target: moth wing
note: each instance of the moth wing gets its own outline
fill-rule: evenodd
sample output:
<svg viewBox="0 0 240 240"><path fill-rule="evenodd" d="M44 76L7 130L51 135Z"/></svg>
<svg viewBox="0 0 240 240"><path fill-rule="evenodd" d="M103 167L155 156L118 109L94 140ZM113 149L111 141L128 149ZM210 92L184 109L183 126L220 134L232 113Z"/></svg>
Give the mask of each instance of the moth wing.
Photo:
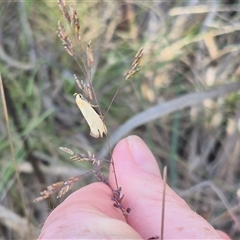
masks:
<svg viewBox="0 0 240 240"><path fill-rule="evenodd" d="M86 100L82 99L80 94L76 94L76 102L79 108L88 124L90 128L90 135L96 138L103 137L103 134L107 134L107 129L105 125L100 117L92 107Z"/></svg>

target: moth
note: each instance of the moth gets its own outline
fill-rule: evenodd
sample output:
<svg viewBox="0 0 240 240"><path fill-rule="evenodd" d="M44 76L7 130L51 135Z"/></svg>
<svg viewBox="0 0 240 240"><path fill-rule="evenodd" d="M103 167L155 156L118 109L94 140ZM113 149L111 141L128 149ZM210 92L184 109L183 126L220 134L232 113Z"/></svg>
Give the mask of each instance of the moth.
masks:
<svg viewBox="0 0 240 240"><path fill-rule="evenodd" d="M92 107L90 103L80 94L75 93L74 95L76 98L76 103L85 119L87 122L90 128L90 135L96 138L103 137L103 134L107 135L107 129L104 123L100 117Z"/></svg>

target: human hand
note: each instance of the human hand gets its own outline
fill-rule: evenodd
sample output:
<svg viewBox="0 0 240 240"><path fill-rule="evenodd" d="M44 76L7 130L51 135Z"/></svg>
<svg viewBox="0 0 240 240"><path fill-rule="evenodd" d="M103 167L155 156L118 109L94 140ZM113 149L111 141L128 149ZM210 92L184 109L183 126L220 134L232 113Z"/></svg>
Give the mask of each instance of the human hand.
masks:
<svg viewBox="0 0 240 240"><path fill-rule="evenodd" d="M91 184L73 193L50 214L43 226L39 239L119 239L146 239L160 234L161 214L163 182L156 160L148 148L142 140L135 136L131 136L119 142L115 148L113 154L118 183L125 195L122 203L125 208L130 207L131 211L127 218L124 217L121 211L113 206L111 189L106 185L100 182ZM191 210L184 200L179 197L172 189L167 186L166 191L164 229L164 239L230 239L226 234L213 228L209 223L196 213ZM109 182L114 189L116 189L114 177L112 170L110 168L109 178Z"/></svg>

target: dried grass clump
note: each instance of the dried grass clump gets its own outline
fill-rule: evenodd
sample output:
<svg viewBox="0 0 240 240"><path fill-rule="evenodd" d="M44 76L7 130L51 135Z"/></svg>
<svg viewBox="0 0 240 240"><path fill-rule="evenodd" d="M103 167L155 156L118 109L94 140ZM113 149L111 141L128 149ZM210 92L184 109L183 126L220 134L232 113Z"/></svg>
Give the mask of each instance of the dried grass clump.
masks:
<svg viewBox="0 0 240 240"><path fill-rule="evenodd" d="M168 165L169 173L169 184L199 213L217 228L226 231L233 239L239 236L239 199L236 193L239 188L239 81L239 29L238 6L217 1L204 1L200 4L183 2L152 2L148 1L128 3L110 2L84 2L67 6L61 5L62 10L56 9L56 2L38 2L2 3L0 51L1 69L15 153L18 168L15 170L10 160L9 142L3 116L0 122L2 156L0 166L1 190L1 207L14 215L10 222L1 221L0 235L6 238L18 239L25 234L28 216L23 214L23 201L34 223L42 223L47 213L47 209L51 209L58 204L59 199L51 196L49 201L36 204L31 202L43 188L55 182L59 182L69 190L71 186L71 177L94 171L93 165L86 162L77 165L73 162L65 160L65 156L57 151L57 146L70 146L75 152L86 153L86 148L100 159L108 159L109 147L96 139L92 138L77 108L72 95L76 90L73 78L77 79L82 95L95 106L100 117L105 122L104 113L108 113L106 119L106 125L110 134L109 143L112 146L124 136L131 133L141 136L151 148L160 165ZM122 85L121 91L111 104L112 99L122 80L128 72L132 57L143 45L144 57L141 64L143 68L137 79ZM65 22L71 25L70 30L60 25L58 31L65 49L61 47L57 38L54 23L64 15ZM89 175L74 183L73 189L94 179ZM23 191L16 182L15 171L18 171L23 185ZM23 194L24 200L19 201L19 191ZM67 50L72 57L63 52ZM73 64L77 58L79 64ZM105 172L104 165L100 171ZM92 92L92 84L96 93ZM100 105L102 113L97 109ZM110 103L111 110L107 111ZM76 76L72 77L72 71Z"/></svg>

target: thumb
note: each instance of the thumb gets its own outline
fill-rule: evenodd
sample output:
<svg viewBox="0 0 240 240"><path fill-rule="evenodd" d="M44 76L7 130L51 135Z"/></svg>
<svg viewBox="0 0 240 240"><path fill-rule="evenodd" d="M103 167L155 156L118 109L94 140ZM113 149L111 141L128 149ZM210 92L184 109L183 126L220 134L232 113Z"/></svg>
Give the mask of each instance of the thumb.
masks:
<svg viewBox="0 0 240 240"><path fill-rule="evenodd" d="M131 211L127 219L128 224L131 226L145 239L158 235L160 235L162 198L163 186L163 182L155 158L142 140L136 136L131 136L118 143L113 152L113 158L117 176L118 186L122 187L122 191L125 195L123 201L125 209L130 207ZM167 186L166 191L164 224L165 222L164 237L166 239L170 238L181 239L187 238L196 239L221 239L220 235L217 232L211 225L200 216L191 210L184 200L177 195L172 189ZM109 175L109 181L111 185L115 187L116 183L113 172L111 168Z"/></svg>

